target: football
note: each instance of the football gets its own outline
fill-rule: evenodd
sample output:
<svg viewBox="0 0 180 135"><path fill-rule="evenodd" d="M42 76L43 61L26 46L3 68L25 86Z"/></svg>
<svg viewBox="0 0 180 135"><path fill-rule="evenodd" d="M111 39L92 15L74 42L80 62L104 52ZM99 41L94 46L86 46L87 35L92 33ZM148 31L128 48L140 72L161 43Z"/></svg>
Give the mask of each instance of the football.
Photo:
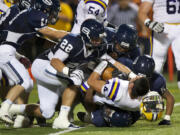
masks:
<svg viewBox="0 0 180 135"><path fill-rule="evenodd" d="M107 67L102 74L102 79L104 80L108 80L112 78L112 72L116 69L112 67Z"/></svg>

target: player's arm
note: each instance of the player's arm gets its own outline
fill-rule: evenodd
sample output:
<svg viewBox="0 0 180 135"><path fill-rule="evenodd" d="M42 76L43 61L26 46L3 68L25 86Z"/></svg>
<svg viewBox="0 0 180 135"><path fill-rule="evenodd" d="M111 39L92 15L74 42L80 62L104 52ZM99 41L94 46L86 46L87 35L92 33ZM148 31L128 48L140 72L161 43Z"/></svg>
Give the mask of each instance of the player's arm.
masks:
<svg viewBox="0 0 180 135"><path fill-rule="evenodd" d="M166 112L164 118L159 124L160 125L170 125L170 117L173 111L173 109L175 101L173 95L166 89L163 94L162 97L166 99Z"/></svg>
<svg viewBox="0 0 180 135"><path fill-rule="evenodd" d="M146 26L150 29L158 33L162 33L164 31L164 27L163 23L158 23L160 22L153 21L149 19L148 15L151 10L153 6L153 1L150 2L150 1L143 0L145 1L141 3L138 14L138 18L140 19L141 23L144 23L145 25Z"/></svg>
<svg viewBox="0 0 180 135"><path fill-rule="evenodd" d="M47 26L48 27L45 27L41 29L38 30L38 32L44 35L44 36L49 38L49 39L57 41L62 38L69 33L69 32L62 30L57 30L53 28L51 28Z"/></svg>
<svg viewBox="0 0 180 135"><path fill-rule="evenodd" d="M87 82L90 87L96 91L96 92L101 93L101 90L106 83L105 81L99 79L102 73L107 66L108 62L106 61L102 61L94 70L93 72L88 79L88 81Z"/></svg>
<svg viewBox="0 0 180 135"><path fill-rule="evenodd" d="M119 71L126 73L130 79L133 78L135 78L137 75L132 72L129 68L117 61L113 59L113 58L106 54L105 54L100 58L106 60L116 67Z"/></svg>
<svg viewBox="0 0 180 135"><path fill-rule="evenodd" d="M69 76L69 68L65 66L66 65L62 62L65 61L69 56L69 54L71 50L68 50L68 51L64 48L68 47L68 41L66 38L64 39L60 42L56 48L56 51L53 57L50 62L51 66L55 69L58 71L56 72L61 72L65 75ZM72 49L73 49L73 48L71 45Z"/></svg>

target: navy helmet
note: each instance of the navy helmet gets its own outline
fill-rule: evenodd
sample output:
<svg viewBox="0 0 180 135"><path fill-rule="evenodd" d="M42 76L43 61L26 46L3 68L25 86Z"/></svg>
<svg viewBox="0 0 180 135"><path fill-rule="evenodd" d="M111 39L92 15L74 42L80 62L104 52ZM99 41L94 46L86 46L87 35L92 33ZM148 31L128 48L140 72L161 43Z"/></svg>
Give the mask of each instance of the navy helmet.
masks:
<svg viewBox="0 0 180 135"><path fill-rule="evenodd" d="M35 0L19 0L17 4L20 9L21 10L28 9L32 7L33 7L33 1Z"/></svg>
<svg viewBox="0 0 180 135"><path fill-rule="evenodd" d="M155 67L155 63L153 59L153 58L148 55L143 55L145 56L139 56L134 60L133 65L133 71L137 74L141 75L145 75L147 77L151 77Z"/></svg>
<svg viewBox="0 0 180 135"><path fill-rule="evenodd" d="M60 11L60 4L59 0L35 0L34 4L34 8L37 10L39 10L45 13L48 17L48 23L53 24L55 24L57 22L58 18L58 14Z"/></svg>
<svg viewBox="0 0 180 135"><path fill-rule="evenodd" d="M101 47L105 42L106 44L106 38L105 40L106 35L103 24L100 23L94 19L88 19L84 21L81 26L80 30L80 34L82 37L86 45L87 46L93 48Z"/></svg>
<svg viewBox="0 0 180 135"><path fill-rule="evenodd" d="M137 34L137 30L131 25L123 24L119 26L117 32L116 31L115 43L119 45L122 48L126 50L130 50L134 48L135 46L136 48L138 36ZM116 52L119 52L119 49L118 51L116 45L114 48Z"/></svg>

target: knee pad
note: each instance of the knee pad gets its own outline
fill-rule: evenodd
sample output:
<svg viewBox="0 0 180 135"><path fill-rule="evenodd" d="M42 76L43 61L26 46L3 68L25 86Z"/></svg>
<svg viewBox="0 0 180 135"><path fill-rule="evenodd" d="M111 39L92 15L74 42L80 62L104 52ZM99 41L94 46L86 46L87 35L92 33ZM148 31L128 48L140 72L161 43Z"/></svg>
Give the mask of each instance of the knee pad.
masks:
<svg viewBox="0 0 180 135"><path fill-rule="evenodd" d="M53 117L55 112L55 109L49 108L47 107L43 107L45 108L41 109L42 115L45 119L49 119Z"/></svg>

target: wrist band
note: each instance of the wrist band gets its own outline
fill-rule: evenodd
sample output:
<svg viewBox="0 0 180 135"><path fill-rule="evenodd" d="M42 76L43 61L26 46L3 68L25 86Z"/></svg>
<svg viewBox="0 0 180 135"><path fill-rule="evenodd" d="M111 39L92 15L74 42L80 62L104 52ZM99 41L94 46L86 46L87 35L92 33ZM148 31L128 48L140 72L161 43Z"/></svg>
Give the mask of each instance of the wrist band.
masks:
<svg viewBox="0 0 180 135"><path fill-rule="evenodd" d="M62 70L62 73L66 75L69 75L69 68L65 66Z"/></svg>
<svg viewBox="0 0 180 135"><path fill-rule="evenodd" d="M131 79L137 77L137 75L135 73L131 72L130 72L128 77Z"/></svg>
<svg viewBox="0 0 180 135"><path fill-rule="evenodd" d="M145 25L148 26L149 26L149 24L151 21L148 17L144 22Z"/></svg>

